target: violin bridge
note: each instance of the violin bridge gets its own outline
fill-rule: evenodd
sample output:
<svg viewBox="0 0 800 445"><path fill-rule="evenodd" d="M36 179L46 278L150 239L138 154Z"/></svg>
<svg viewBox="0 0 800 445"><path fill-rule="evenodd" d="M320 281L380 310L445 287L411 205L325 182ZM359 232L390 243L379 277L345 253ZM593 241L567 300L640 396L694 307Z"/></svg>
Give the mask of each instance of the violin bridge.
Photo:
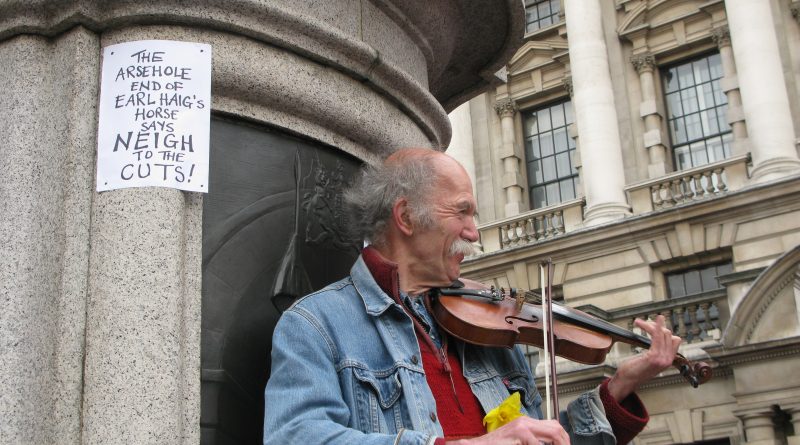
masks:
<svg viewBox="0 0 800 445"><path fill-rule="evenodd" d="M525 300L524 293L520 293L512 291L512 295L515 300L516 304L516 308L517 312L520 312L525 302Z"/></svg>

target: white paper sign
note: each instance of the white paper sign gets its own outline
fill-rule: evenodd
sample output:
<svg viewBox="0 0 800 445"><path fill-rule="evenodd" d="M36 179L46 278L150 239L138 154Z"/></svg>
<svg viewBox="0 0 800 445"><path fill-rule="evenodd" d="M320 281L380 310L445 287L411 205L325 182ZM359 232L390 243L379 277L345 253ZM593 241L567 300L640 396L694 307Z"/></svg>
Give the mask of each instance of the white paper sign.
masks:
<svg viewBox="0 0 800 445"><path fill-rule="evenodd" d="M104 47L99 112L98 141L97 190L101 191L132 187L153 186L167 187L199 192L208 192L209 133L211 100L211 45L188 42L152 40L130 42Z"/></svg>

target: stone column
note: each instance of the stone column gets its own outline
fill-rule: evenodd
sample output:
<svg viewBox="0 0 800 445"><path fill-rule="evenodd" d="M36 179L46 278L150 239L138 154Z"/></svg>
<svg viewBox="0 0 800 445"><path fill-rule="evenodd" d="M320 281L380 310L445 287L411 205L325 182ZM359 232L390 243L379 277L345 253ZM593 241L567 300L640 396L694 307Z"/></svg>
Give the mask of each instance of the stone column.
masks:
<svg viewBox="0 0 800 445"><path fill-rule="evenodd" d="M752 178L753 182L763 182L782 177L800 171L800 163L795 146L795 139L791 114L771 9L769 0L726 0L725 4L736 63L753 163Z"/></svg>
<svg viewBox="0 0 800 445"><path fill-rule="evenodd" d="M506 193L505 217L511 217L520 214L524 208L522 201L522 178L520 174L520 160L515 150L516 142L514 123L514 117L518 109L516 103L510 99L505 99L495 104L495 109L499 116L501 121L502 141L500 157L503 163L504 172L501 183Z"/></svg>
<svg viewBox="0 0 800 445"><path fill-rule="evenodd" d="M746 440L745 445L777 445L777 441L775 435L775 426L772 419L773 415L773 411L768 407L757 409L751 409L735 412L735 415L742 421Z"/></svg>
<svg viewBox="0 0 800 445"><path fill-rule="evenodd" d="M721 87L727 97L728 103L727 120L732 129L733 141L733 154L743 154L748 151L747 142L747 132L739 87L735 62L730 38L730 34L728 26L723 26L712 30L711 35L719 50L724 76L720 81Z"/></svg>
<svg viewBox="0 0 800 445"><path fill-rule="evenodd" d="M565 10L574 92L573 104L582 142L581 153L583 168L582 180L586 199L585 224L589 226L622 218L631 214L624 192L625 181L620 139L606 47L603 36L600 0L565 0Z"/></svg>
<svg viewBox="0 0 800 445"><path fill-rule="evenodd" d="M0 158L4 167L0 179L0 236L3 252L0 259L0 444L79 444L81 435L81 395L87 295L87 275L90 268L88 247L90 232L95 161L97 77L100 68L99 39L84 27L76 26L56 36L45 37L28 33L0 41L0 82L4 87L0 102L5 118L0 121Z"/></svg>
<svg viewBox="0 0 800 445"><path fill-rule="evenodd" d="M582 165L580 153L581 149L577 122L573 121L574 122L567 127L568 136L575 141L576 147L572 160L573 165L578 173L578 182L576 185L576 196L584 195L582 183L579 178L582 178ZM562 83L565 89L568 92L571 102L574 98L574 92L572 79L571 75L568 75L562 79Z"/></svg>
<svg viewBox="0 0 800 445"><path fill-rule="evenodd" d="M662 118L657 109L656 102L656 92L654 80L655 58L651 53L643 53L631 56L631 61L639 75L642 95L642 101L640 105L640 117L644 120L645 132L643 136L644 147L647 149L649 157L648 170L648 177L653 178L667 174L666 148L662 142L662 136L661 132Z"/></svg>

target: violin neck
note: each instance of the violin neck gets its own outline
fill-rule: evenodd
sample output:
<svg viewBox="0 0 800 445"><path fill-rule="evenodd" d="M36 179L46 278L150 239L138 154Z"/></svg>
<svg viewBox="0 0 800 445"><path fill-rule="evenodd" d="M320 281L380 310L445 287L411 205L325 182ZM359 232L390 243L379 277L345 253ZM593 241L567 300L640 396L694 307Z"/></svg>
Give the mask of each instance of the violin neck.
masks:
<svg viewBox="0 0 800 445"><path fill-rule="evenodd" d="M640 335L622 328L609 322L593 317L578 310L567 307L557 303L553 303L553 316L557 319L577 325L593 331L606 333L616 341L623 342L635 346L649 349L651 343L649 338Z"/></svg>

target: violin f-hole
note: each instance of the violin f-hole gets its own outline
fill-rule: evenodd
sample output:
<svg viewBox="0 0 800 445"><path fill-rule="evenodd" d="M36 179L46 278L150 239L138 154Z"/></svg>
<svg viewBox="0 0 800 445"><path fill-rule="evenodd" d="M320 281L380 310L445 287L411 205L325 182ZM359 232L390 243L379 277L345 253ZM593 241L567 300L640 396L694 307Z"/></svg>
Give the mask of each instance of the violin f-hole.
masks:
<svg viewBox="0 0 800 445"><path fill-rule="evenodd" d="M539 318L535 316L531 316L531 319L527 319L522 317L514 316L507 316L506 315L505 320L508 324L513 324L513 320L517 320L528 323L535 323L539 322Z"/></svg>

